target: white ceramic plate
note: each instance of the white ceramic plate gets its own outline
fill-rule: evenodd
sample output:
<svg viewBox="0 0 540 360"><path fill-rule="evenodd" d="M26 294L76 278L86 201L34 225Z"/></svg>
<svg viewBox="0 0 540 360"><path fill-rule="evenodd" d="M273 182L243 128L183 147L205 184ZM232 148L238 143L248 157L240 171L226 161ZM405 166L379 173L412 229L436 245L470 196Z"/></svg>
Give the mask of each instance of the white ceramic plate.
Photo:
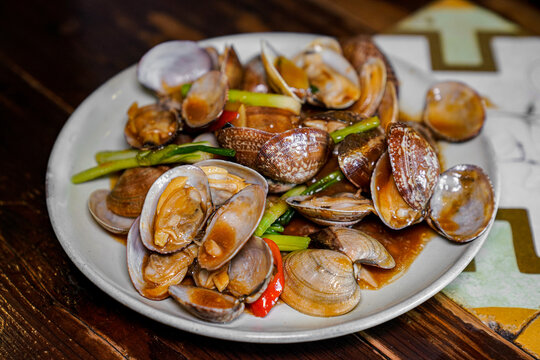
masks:
<svg viewBox="0 0 540 360"><path fill-rule="evenodd" d="M92 190L109 187L109 179L105 178L78 185L71 184L70 178L72 174L95 165L94 155L97 151L123 149L127 147L123 134L127 109L134 100L144 105L156 100L137 83L135 69L133 65L109 80L85 100L68 120L57 139L50 158L47 174L47 203L52 225L65 251L80 270L101 289L114 298L137 312L163 323L187 331L212 337L249 342L286 343L331 338L371 327L391 319L415 307L435 294L456 277L472 259L486 238L487 234L469 244L457 245L442 238L436 238L430 241L405 275L393 283L377 291L365 291L358 307L348 314L330 318L321 318L304 315L285 305L277 306L267 318L261 319L245 313L231 323L223 325L204 322L183 311L173 300L153 301L141 297L132 286L126 266L126 248L96 224L87 210L87 200ZM233 43L244 62L259 51L261 38L267 39L283 54L292 55L313 39L314 35L282 33L232 35L203 41L203 45L214 45L221 51L225 44ZM464 144L444 146L444 153L447 167L464 162L476 164L485 169L493 181L498 200L499 182L490 144L484 137L480 136ZM411 70L400 59L391 58L404 86L415 88L415 80L410 80Z"/></svg>

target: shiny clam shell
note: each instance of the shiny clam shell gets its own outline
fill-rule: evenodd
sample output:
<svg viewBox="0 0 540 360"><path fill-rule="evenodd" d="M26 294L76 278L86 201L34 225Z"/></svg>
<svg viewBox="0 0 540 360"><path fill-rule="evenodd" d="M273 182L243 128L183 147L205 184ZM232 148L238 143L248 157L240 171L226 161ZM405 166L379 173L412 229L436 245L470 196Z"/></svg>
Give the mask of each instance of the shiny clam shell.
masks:
<svg viewBox="0 0 540 360"><path fill-rule="evenodd" d="M189 312L197 317L207 321L218 323L224 323L232 321L242 314L245 305L232 296L220 293L216 291L203 288L189 286L177 285L169 287L169 294Z"/></svg>
<svg viewBox="0 0 540 360"><path fill-rule="evenodd" d="M351 193L340 193L330 196L311 195L303 196L293 196L286 199L287 204L312 221L321 225L336 225L347 226L355 224L374 211L373 205L370 200Z"/></svg>
<svg viewBox="0 0 540 360"><path fill-rule="evenodd" d="M473 165L457 165L445 171L441 175L429 204L429 214L427 221L433 228L448 239L461 243L470 241L478 237L487 229L495 214L495 197L493 187L489 178L480 167Z"/></svg>
<svg viewBox="0 0 540 360"><path fill-rule="evenodd" d="M405 201L413 208L420 211L425 208L433 192L433 190L437 182L440 170L440 166L437 155L435 151L424 137L410 126L404 123L394 123L389 126L387 136L388 148L388 152L392 168L393 178L399 192Z"/></svg>
<svg viewBox="0 0 540 360"><path fill-rule="evenodd" d="M426 97L426 103L423 115L423 120L430 129L443 139L451 141L463 141L471 139L479 134L483 126L485 119L485 110L482 98L478 94L477 92L464 83L448 81L435 84L428 91Z"/></svg>
<svg viewBox="0 0 540 360"><path fill-rule="evenodd" d="M231 127L220 129L217 133L217 139L220 145L225 148L233 149L236 151L235 160L240 163L251 168L256 168L257 158L260 150L266 142L276 135L262 130L249 128Z"/></svg>
<svg viewBox="0 0 540 360"><path fill-rule="evenodd" d="M382 60L378 58L369 58L362 66L360 74L360 83L361 93L359 99L350 108L350 110L356 112L362 116L367 117L373 116L377 110L383 98L385 92L387 80L386 68Z"/></svg>
<svg viewBox="0 0 540 360"><path fill-rule="evenodd" d="M188 126L192 128L204 127L217 118L223 111L227 98L227 77L222 73L218 71L210 71L199 78L193 83L186 97L182 103L182 117Z"/></svg>
<svg viewBox="0 0 540 360"><path fill-rule="evenodd" d="M174 87L191 82L198 78L212 68L212 60L206 51L198 46L196 42L190 41L169 41L160 44L154 47L144 54L137 66L137 76L140 83L149 88L158 92L162 92L164 83L169 87Z"/></svg>
<svg viewBox="0 0 540 360"><path fill-rule="evenodd" d="M155 181L149 190L142 209L140 224L140 231L143 244L149 249L161 253L169 253L177 251L188 245L193 240L205 223L213 208L211 200L211 195L207 177L199 167L191 165L182 165L174 168L166 172ZM183 236L180 242L175 243L170 241L163 246L156 245L154 241L154 224L156 213L156 209L161 195L171 181L178 177L186 177L187 181L186 185L195 188L200 195L201 200L200 204L201 210L205 212L200 222L193 224L189 224L189 230L182 234Z"/></svg>
<svg viewBox="0 0 540 360"><path fill-rule="evenodd" d="M201 267L208 270L214 270L221 267L228 261L234 257L242 247L249 239L255 230L264 212L265 208L266 193L263 187L259 185L249 185L233 196L214 213L207 226L201 244L198 260Z"/></svg>
<svg viewBox="0 0 540 360"><path fill-rule="evenodd" d="M312 316L337 316L351 311L360 301L360 288L356 281L351 260L345 255L336 251L321 249L308 249L289 253L283 260L285 282L281 299L296 310Z"/></svg>
<svg viewBox="0 0 540 360"><path fill-rule="evenodd" d="M266 242L256 236L252 236L248 241L230 262L229 271L229 283L227 289L234 296L244 298L244 302L251 303L258 299L263 292L265 291L274 269L272 253Z"/></svg>
<svg viewBox="0 0 540 360"><path fill-rule="evenodd" d="M114 213L106 206L106 199L110 193L110 191L105 189L100 189L93 192L90 196L88 202L88 206L90 213L98 224L108 231L117 234L127 234L129 231L135 219L136 218L120 216Z"/></svg>
<svg viewBox="0 0 540 360"><path fill-rule="evenodd" d="M168 297L168 286L179 284L184 278L187 273L189 265L191 264L197 255L197 247L193 244L181 251L173 254L168 254L164 255L150 252L142 243L139 231L139 218L137 218L134 223L129 232L126 245L127 249L127 265L130 278L134 286L139 293L146 298L153 300L161 300Z"/></svg>
<svg viewBox="0 0 540 360"><path fill-rule="evenodd" d="M206 160L196 163L196 166L201 167L216 167L225 169L228 173L241 178L245 181L246 184L256 184L261 186L266 194L268 191L268 184L264 177L257 172L245 166L233 162L216 159L209 159L211 160ZM225 184L227 181L226 177L220 183L224 186L219 186L219 184L213 185L212 176L209 176L209 183L212 197L212 201L215 206L219 206L226 202L226 201L238 191L231 193Z"/></svg>
<svg viewBox="0 0 540 360"><path fill-rule="evenodd" d="M421 221L423 217L422 211L416 210L411 207L405 201L400 194L394 180L388 154L386 151L377 162L372 175L370 185L373 203L375 209L377 214L383 223L392 229L397 230L401 229Z"/></svg>
<svg viewBox="0 0 540 360"><path fill-rule="evenodd" d="M390 269L395 267L395 262L392 256L378 240L366 233L360 230L343 227L331 226L309 236L312 240L321 244L333 250L339 251L345 254L354 262L375 266L385 269Z"/></svg>
<svg viewBox="0 0 540 360"><path fill-rule="evenodd" d="M274 136L264 144L257 155L256 164L257 169L264 175L278 181L299 184L311 179L322 167L325 163L330 152L332 144L331 138L327 132L311 128L296 128Z"/></svg>
<svg viewBox="0 0 540 360"><path fill-rule="evenodd" d="M348 135L340 144L338 151L338 160L339 166L345 176L356 186L366 192L369 190L371 175L377 161L386 149L386 141L384 133L380 127L365 132Z"/></svg>

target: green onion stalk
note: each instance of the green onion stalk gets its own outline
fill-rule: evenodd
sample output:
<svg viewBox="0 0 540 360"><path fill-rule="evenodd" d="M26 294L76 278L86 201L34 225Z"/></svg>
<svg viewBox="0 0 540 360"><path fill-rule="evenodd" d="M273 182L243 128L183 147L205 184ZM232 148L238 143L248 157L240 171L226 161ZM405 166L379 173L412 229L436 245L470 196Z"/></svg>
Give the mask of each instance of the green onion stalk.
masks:
<svg viewBox="0 0 540 360"><path fill-rule="evenodd" d="M235 156L235 150L231 149L226 149L197 144L195 145L191 144L177 145L172 144L158 150L131 150L116 152L105 152L98 156L98 165L73 175L71 179L74 184L85 182L118 171L136 167L175 163L190 162L200 161L201 159L197 160L196 152L201 152L230 157ZM110 161L101 162L106 159Z"/></svg>

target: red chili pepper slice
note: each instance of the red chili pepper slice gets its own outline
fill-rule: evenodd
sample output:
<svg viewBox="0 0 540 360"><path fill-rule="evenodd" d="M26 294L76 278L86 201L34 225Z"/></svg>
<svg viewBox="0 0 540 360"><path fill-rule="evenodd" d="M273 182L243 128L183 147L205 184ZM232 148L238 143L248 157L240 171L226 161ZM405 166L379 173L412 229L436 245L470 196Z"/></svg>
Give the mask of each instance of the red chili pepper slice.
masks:
<svg viewBox="0 0 540 360"><path fill-rule="evenodd" d="M250 309L255 316L260 317L265 317L271 309L277 302L283 290L284 281L284 277L282 261L280 250L274 241L266 238L263 239L271 249L277 271L264 292L256 301L250 304Z"/></svg>
<svg viewBox="0 0 540 360"><path fill-rule="evenodd" d="M225 124L234 120L238 118L240 114L236 111L223 110L222 114L220 116L216 121L215 123L210 126L209 131L213 131L221 129Z"/></svg>

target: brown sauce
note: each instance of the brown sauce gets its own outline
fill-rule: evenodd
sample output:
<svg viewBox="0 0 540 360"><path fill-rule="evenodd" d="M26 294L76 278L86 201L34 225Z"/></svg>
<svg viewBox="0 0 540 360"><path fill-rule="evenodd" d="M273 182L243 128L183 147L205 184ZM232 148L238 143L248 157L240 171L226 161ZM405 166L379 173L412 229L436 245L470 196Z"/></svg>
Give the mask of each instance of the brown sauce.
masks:
<svg viewBox="0 0 540 360"><path fill-rule="evenodd" d="M190 302L206 307L224 309L231 308L235 305L229 301L223 296L219 293L209 290L201 288L193 288L190 297Z"/></svg>
<svg viewBox="0 0 540 360"><path fill-rule="evenodd" d="M218 219L214 225L211 231L207 236L205 242L211 243L212 241L219 246L221 253L224 256L231 253L231 251L235 245L236 230L225 221ZM200 249L199 257L199 261L206 264L208 266L212 266L221 261L221 256L213 256L207 252L204 244Z"/></svg>
<svg viewBox="0 0 540 360"><path fill-rule="evenodd" d="M414 225L402 230L392 230L388 228L375 216L369 216L360 223L354 226L356 228L370 234L383 244L393 257L397 265L393 269L387 270L382 269L371 266L363 266L362 271L366 272L366 277L369 278L369 283L364 280L360 281L360 286L365 289L378 289L394 281L403 275L423 249L429 240L437 234L424 222Z"/></svg>

